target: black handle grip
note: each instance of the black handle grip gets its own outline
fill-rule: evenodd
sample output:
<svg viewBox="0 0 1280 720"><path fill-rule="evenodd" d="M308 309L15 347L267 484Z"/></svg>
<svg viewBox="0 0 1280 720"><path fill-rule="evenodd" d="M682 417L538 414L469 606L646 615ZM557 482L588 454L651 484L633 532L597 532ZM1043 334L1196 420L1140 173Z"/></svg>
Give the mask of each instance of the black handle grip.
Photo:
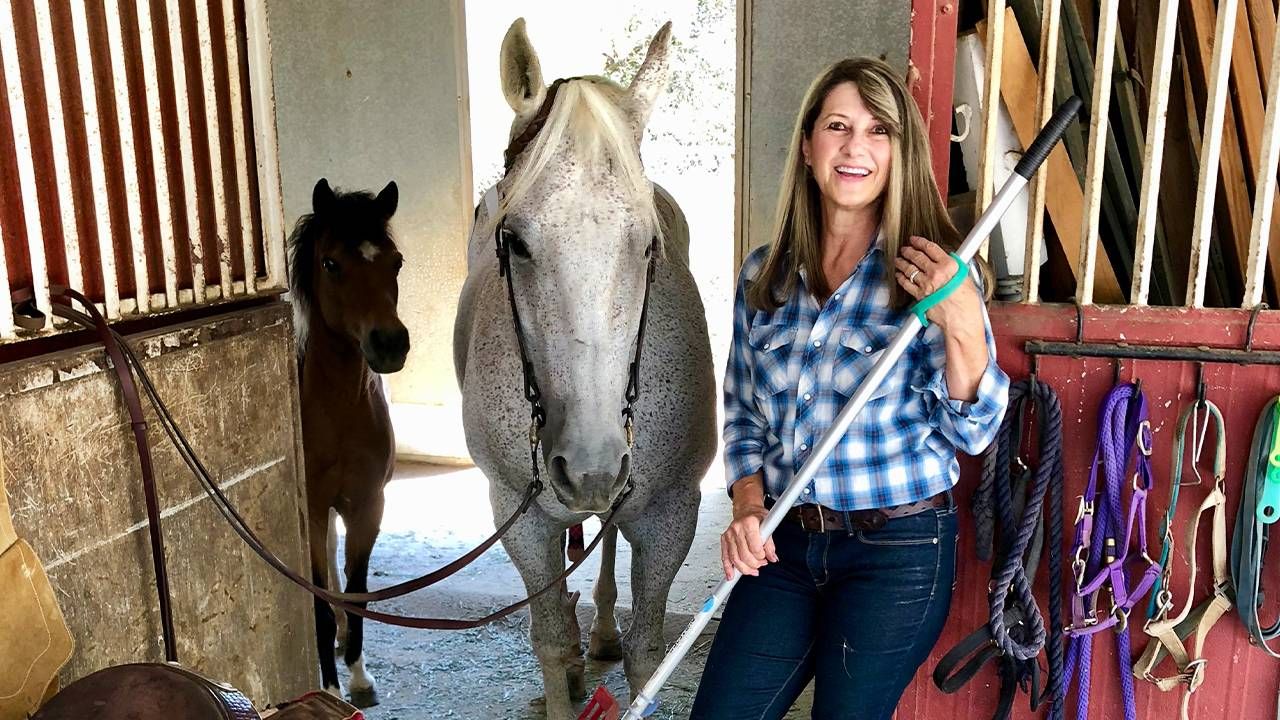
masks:
<svg viewBox="0 0 1280 720"><path fill-rule="evenodd" d="M1072 96L1056 110L1045 127L1040 132L1031 145L1023 154L1014 171L1025 179L1029 180L1061 138L1069 124L1074 120L1082 105L1081 98Z"/></svg>

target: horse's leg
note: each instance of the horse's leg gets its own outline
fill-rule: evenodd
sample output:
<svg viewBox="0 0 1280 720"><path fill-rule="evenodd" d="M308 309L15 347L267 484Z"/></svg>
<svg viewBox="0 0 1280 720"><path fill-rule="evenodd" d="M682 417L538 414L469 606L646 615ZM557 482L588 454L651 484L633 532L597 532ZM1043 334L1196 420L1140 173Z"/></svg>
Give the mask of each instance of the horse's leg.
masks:
<svg viewBox="0 0 1280 720"><path fill-rule="evenodd" d="M547 720L572 720L578 716L573 706L574 695L585 696L584 665L576 615L571 619L577 597L567 593L563 584L560 591L546 593L531 604L531 642L542 671ZM535 505L503 538L503 545L522 576L527 591L535 592L554 580L565 569L561 535L564 529L539 511ZM519 503L520 496L504 488L493 490L495 517L503 517L512 512Z"/></svg>
<svg viewBox="0 0 1280 720"><path fill-rule="evenodd" d="M621 526L622 533L632 546L632 572L633 618L623 641L626 674L633 696L642 688L662 660L665 650L663 631L668 594L675 575L687 556L695 531L700 493L695 483L669 488L649 500L648 510Z"/></svg>
<svg viewBox="0 0 1280 720"><path fill-rule="evenodd" d="M592 659L604 661L616 661L622 658L621 634L615 616L617 589L615 573L615 565L618 530L616 526L609 529L603 541L599 575L593 591L596 613L590 636L590 641L588 654Z"/></svg>
<svg viewBox="0 0 1280 720"><path fill-rule="evenodd" d="M338 545L337 523L338 513L331 507L329 514L327 537L327 556L331 588L336 591L341 591L343 587L340 581L339 565L337 561ZM347 613L334 608L337 632L336 649L336 654L344 654L347 642Z"/></svg>
<svg viewBox="0 0 1280 720"><path fill-rule="evenodd" d="M336 628L333 608L326 601L313 597L314 605L317 649L321 672L321 684L325 690L341 698L341 691L337 674L334 647ZM312 507L309 513L309 545L311 560L312 582L322 588L328 588L327 546L328 534L326 525L328 521L328 508L319 509Z"/></svg>
<svg viewBox="0 0 1280 720"><path fill-rule="evenodd" d="M361 593L368 591L367 583L369 560L378 535L383 514L383 496L380 490L362 507L358 509L358 514L352 514L347 523L346 548L346 592ZM366 670L363 649L363 618L353 614L348 617L348 633L344 659L350 672L349 691L352 703L360 708L370 707L378 704L375 680ZM360 607L368 606L361 602Z"/></svg>

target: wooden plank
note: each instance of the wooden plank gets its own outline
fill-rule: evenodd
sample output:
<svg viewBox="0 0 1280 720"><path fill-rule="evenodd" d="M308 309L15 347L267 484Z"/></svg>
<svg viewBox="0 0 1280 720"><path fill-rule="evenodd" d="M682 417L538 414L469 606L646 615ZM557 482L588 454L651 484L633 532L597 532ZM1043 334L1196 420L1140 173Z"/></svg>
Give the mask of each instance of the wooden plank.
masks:
<svg viewBox="0 0 1280 720"><path fill-rule="evenodd" d="M1093 304L1093 283L1096 272L1098 249L1100 242L1098 230L1102 198L1104 165L1112 84L1110 80L1114 62L1119 0L1103 0L1100 17L1091 107L1092 111L1086 171L1086 181L1084 194L1085 220L1080 233L1080 281L1076 297L1082 305Z"/></svg>
<svg viewBox="0 0 1280 720"><path fill-rule="evenodd" d="M1230 247L1223 247L1229 257L1227 264L1229 272L1243 278L1246 272L1245 260L1248 256L1249 230L1252 224L1248 184L1234 109L1228 101L1223 107L1224 119L1221 129L1222 139L1220 150L1221 172L1221 190L1225 197L1227 208L1227 225L1231 238ZM1191 34L1188 43L1194 51L1196 66L1208 87L1211 76L1211 59L1216 48L1214 43L1216 15L1212 0L1189 0L1192 21L1182 26ZM1268 273L1267 286L1275 291L1276 273ZM1207 139L1208 121L1199 135ZM1274 223L1279 219L1274 219L1272 237L1280 234ZM1272 262L1277 262L1279 253L1270 253ZM1204 142L1196 153L1203 159ZM1199 166L1199 172L1202 177L1205 171L1202 161ZM1193 227L1199 232L1199 224L1193 221ZM1193 234L1193 262L1195 238Z"/></svg>
<svg viewBox="0 0 1280 720"><path fill-rule="evenodd" d="M1040 58L1043 54L1040 44L1044 28L1044 17L1039 8L1044 0L1010 0L1009 6L1014 10L1030 55ZM1055 70L1051 75L1055 89L1053 106L1059 106L1075 94L1071 72L1068 62L1065 40L1061 32L1062 14L1059 9L1059 31L1052 36L1057 47L1054 53ZM1063 135L1062 141L1077 172L1079 182L1083 182L1083 159L1085 155L1085 143L1081 123L1071 123ZM1037 65L1037 72L1043 74L1043 65Z"/></svg>
<svg viewBox="0 0 1280 720"><path fill-rule="evenodd" d="M1204 306L1205 283L1208 267L1208 250L1212 230L1213 212L1218 180L1218 171L1224 138L1224 123L1229 102L1227 98L1233 40L1234 15L1238 9L1237 0L1222 0L1218 8L1212 53L1207 79L1206 132L1201 149L1191 269L1188 279L1187 306L1197 309ZM1202 12L1211 0L1191 0L1193 8L1199 6Z"/></svg>
<svg viewBox="0 0 1280 720"><path fill-rule="evenodd" d="M1172 65L1176 31L1178 0L1161 0L1161 10L1156 33L1156 50L1151 97L1148 104L1147 125L1140 197L1134 272L1130 295L1131 304L1142 306L1148 303L1156 227L1161 173L1164 158L1166 117L1173 69Z"/></svg>
<svg viewBox="0 0 1280 720"><path fill-rule="evenodd" d="M1025 146L1029 146L1039 130L1032 106L1025 102L1025 98L1035 96L1039 83L1030 56L1020 36L1015 33L1005 33L1004 68L1001 90L1019 139ZM1082 230L1083 210L1083 195L1065 150L1059 145L1051 152L1042 169L1048 172L1046 206L1059 238L1079 237ZM1104 257L1096 271L1094 294L1101 303L1124 303L1124 296L1110 262ZM1064 254L1078 285L1081 272L1078 254L1064 250ZM979 22L978 33L986 38L983 25Z"/></svg>
<svg viewBox="0 0 1280 720"><path fill-rule="evenodd" d="M1002 56L1005 40L1010 35L1018 34L1005 32L1006 18L1003 0L988 0L986 31L979 31L983 35L987 54L985 66L987 71L983 96L982 140L979 167L979 184L976 190L976 201L975 218L981 216L992 200L994 193L994 173L996 133L996 121L1000 106L999 99L1002 87L1001 81L1003 61ZM989 256L989 240L984 239L979 252L984 259Z"/></svg>
<svg viewBox="0 0 1280 720"><path fill-rule="evenodd" d="M62 673L64 684L108 665L162 659L140 479L128 416L100 347L48 355L0 367L0 441L4 447L14 524L44 562L76 642L75 652ZM301 471L295 353L287 305L279 303L133 339L133 345L210 472L265 543L295 570L307 567L304 488ZM312 600L304 593L283 587L281 578L246 547L216 511L156 424L150 429L182 663L234 684L261 704L295 697L313 687Z"/></svg>
<svg viewBox="0 0 1280 720"><path fill-rule="evenodd" d="M1040 88L1037 98L1035 125L1040 128L1047 124L1055 108L1053 102L1058 65L1057 51L1060 28L1061 0L1046 0L1039 35L1039 66L1042 70L1039 80ZM1046 194L1049 172L1043 165L1031 180L1031 188L1027 238L1024 254L1023 303L1034 304L1039 302L1040 268L1040 248L1044 238L1044 217L1046 202ZM1006 50L1006 57L1014 54Z"/></svg>
<svg viewBox="0 0 1280 720"><path fill-rule="evenodd" d="M1137 210L1133 195L1135 188L1130 182L1114 133L1106 132L1105 137L1105 171L1102 175L1102 190L1101 221L1099 227L1099 239L1105 238L1115 253L1106 255L1113 261L1117 277L1130 272L1133 258L1132 239L1136 225ZM1075 4L1067 2L1064 6L1064 35L1077 93L1082 97L1093 98L1096 68L1094 58L1096 47L1091 46L1088 39L1090 35ZM1091 121L1095 112L1092 105L1087 105L1083 115ZM1087 179L1082 171L1082 183ZM1084 159L1086 166L1088 158L1085 152Z"/></svg>
<svg viewBox="0 0 1280 720"><path fill-rule="evenodd" d="M1277 19L1275 9L1271 4L1270 0L1247 0L1246 7L1254 44L1263 93L1269 92L1269 85L1272 74L1271 68L1266 62L1266 58L1271 57L1277 29Z"/></svg>
<svg viewBox="0 0 1280 720"><path fill-rule="evenodd" d="M1277 166L1280 161L1280 121L1276 120L1280 112L1280 83L1275 83L1268 94L1263 134L1263 145L1259 160L1253 222L1251 229L1243 307L1251 308L1262 302L1264 274L1269 243L1273 244L1280 240L1271 229L1275 206L1277 175ZM1273 76L1280 72L1280 45L1273 43L1269 74ZM1276 252L1274 246L1270 254L1274 256Z"/></svg>
<svg viewBox="0 0 1280 720"><path fill-rule="evenodd" d="M1235 14L1230 77L1232 85L1231 94L1235 104L1236 115L1243 130L1245 171L1248 178L1256 177L1257 171L1257 158L1261 157L1262 131L1264 112L1263 101L1264 93L1258 76L1257 63L1252 36L1249 31L1247 18L1242 6Z"/></svg>

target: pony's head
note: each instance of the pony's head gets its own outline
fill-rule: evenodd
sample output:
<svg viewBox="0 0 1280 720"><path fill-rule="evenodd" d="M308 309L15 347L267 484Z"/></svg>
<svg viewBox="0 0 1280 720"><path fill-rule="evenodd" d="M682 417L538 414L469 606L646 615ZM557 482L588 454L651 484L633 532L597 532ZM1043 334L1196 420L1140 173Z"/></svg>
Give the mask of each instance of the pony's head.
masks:
<svg viewBox="0 0 1280 720"><path fill-rule="evenodd" d="M552 488L562 503L574 511L606 511L629 478L630 449L623 424L624 393L639 326L651 253L661 252L661 235L652 186L645 174L638 149L648 117L668 79L669 22L654 36L644 62L627 88L597 76L557 82L549 92L521 18L510 27L501 48L501 81L505 97L514 112L506 176L499 182L497 211L481 231L500 232L510 250L513 283L531 361L542 393L548 421L541 437Z"/></svg>
<svg viewBox="0 0 1280 720"><path fill-rule="evenodd" d="M403 368L410 344L408 331L397 315L398 275L404 261L391 236L388 224L398 205L398 189L392 181L376 196L368 192L335 192L323 178L313 187L313 212L300 218L290 238L290 288L294 305L300 352L305 354L308 335L322 329L357 346L371 369L379 373L393 373Z"/></svg>

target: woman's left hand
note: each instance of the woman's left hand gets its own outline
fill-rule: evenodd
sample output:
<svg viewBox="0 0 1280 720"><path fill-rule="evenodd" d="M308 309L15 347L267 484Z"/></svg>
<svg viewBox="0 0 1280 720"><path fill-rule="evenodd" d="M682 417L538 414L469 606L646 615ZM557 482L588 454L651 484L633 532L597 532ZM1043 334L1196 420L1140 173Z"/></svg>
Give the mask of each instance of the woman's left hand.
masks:
<svg viewBox="0 0 1280 720"><path fill-rule="evenodd" d="M896 269L895 276L899 285L917 300L921 300L946 284L957 272L956 261L941 247L935 243L920 237L912 236L908 244L902 247L898 257L894 260ZM926 312L926 316L931 323L938 325L945 334L959 330L972 330L983 334L982 299L972 278L966 278L962 285L944 300Z"/></svg>

